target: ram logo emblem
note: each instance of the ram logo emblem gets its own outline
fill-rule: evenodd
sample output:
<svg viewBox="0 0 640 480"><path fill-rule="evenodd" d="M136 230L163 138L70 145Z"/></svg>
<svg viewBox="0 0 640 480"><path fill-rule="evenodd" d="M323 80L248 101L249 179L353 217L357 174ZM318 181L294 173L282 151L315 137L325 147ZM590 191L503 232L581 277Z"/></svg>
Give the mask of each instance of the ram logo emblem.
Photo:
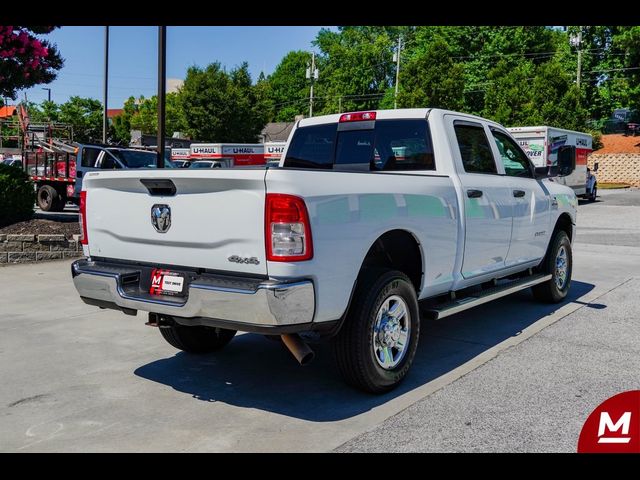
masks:
<svg viewBox="0 0 640 480"><path fill-rule="evenodd" d="M154 204L151 209L151 222L155 229L160 233L166 233L169 229L171 225L171 210L169 206L164 204Z"/></svg>

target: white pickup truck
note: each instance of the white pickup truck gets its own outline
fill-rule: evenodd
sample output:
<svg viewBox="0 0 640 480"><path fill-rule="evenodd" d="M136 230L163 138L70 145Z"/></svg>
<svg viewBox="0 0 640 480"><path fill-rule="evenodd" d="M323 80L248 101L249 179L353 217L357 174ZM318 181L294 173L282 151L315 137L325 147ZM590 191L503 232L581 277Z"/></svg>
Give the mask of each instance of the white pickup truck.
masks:
<svg viewBox="0 0 640 480"><path fill-rule="evenodd" d="M278 336L302 364L314 356L306 342L331 337L338 367L348 384L370 392L386 392L403 380L413 361L419 337L420 316L439 319L528 287L541 301L562 302L570 288L577 199L572 189L553 181L550 168L538 173L518 144L503 126L476 116L435 109L401 109L329 115L300 120L292 132L278 168L93 172L86 174L81 199L82 242L86 258L72 264L73 282L85 303L134 315L140 310L149 312L148 325L159 327L162 335L172 346L191 353L212 352L225 346L238 330Z"/></svg>

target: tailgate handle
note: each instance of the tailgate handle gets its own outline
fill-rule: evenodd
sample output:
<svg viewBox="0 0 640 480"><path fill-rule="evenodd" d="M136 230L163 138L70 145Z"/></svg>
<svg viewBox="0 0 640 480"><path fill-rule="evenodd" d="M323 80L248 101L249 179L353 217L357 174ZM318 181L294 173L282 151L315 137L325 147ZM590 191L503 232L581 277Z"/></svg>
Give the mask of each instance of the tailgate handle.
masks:
<svg viewBox="0 0 640 480"><path fill-rule="evenodd" d="M140 179L140 182L148 189L150 196L174 196L177 191L176 187L172 180L168 179Z"/></svg>

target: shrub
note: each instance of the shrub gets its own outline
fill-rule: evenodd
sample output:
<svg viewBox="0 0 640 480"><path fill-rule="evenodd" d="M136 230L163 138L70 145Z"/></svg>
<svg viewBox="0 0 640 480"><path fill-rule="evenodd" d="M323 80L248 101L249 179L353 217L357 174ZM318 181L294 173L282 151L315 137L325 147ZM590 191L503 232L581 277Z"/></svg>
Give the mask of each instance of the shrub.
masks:
<svg viewBox="0 0 640 480"><path fill-rule="evenodd" d="M35 193L33 184L26 173L24 173L19 167L5 165L0 163L0 227L4 226L31 218L33 214L35 198Z"/></svg>

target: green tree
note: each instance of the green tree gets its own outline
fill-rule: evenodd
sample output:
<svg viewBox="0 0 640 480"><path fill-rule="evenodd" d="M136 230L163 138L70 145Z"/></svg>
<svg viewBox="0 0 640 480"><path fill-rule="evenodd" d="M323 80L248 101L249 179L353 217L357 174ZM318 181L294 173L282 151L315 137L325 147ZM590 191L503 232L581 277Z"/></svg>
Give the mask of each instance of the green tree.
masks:
<svg viewBox="0 0 640 480"><path fill-rule="evenodd" d="M145 134L156 134L158 129L157 112L157 95L147 98L140 96L137 100L133 97L129 97L123 107L123 113L113 118L113 136L114 140L122 144L128 144L130 141L130 133L131 129L140 130ZM165 112L165 125L166 131L169 136L176 132L183 132L185 128L184 115L178 99L178 93L173 92L166 95Z"/></svg>
<svg viewBox="0 0 640 480"><path fill-rule="evenodd" d="M350 111L377 108L379 102L393 83L395 71L392 55L393 49L397 42L397 36L402 33L408 41L413 30L409 27L346 26L338 28L338 33L327 29L321 29L316 39L315 43L321 51L318 61L320 76L315 93L320 98L316 110L320 113L334 113L340 111Z"/></svg>
<svg viewBox="0 0 640 480"><path fill-rule="evenodd" d="M522 60L514 67L510 66L509 62L502 60L489 72L488 79L489 83L486 91L484 116L507 126L530 125L541 124L570 129L581 130L586 129L587 114L582 93L574 83L573 79L557 61L548 61L537 66L529 60Z"/></svg>
<svg viewBox="0 0 640 480"><path fill-rule="evenodd" d="M136 112L136 99L132 96L125 101L123 108L123 113L117 116L112 119L112 138L114 142L123 145L129 145L131 138L131 120Z"/></svg>
<svg viewBox="0 0 640 480"><path fill-rule="evenodd" d="M488 72L486 92L485 92L483 116L492 119L497 122L509 126L538 124L541 118L532 98L530 85L535 75L535 66L529 60L521 60L514 67L507 60L501 60L495 67Z"/></svg>
<svg viewBox="0 0 640 480"><path fill-rule="evenodd" d="M192 137L204 141L229 142L254 142L267 121L265 113L256 111L255 106L257 102L256 91L251 83L246 63L228 73L217 62L202 68L194 66L189 68L183 85L178 96L179 103L185 113L186 132Z"/></svg>
<svg viewBox="0 0 640 480"><path fill-rule="evenodd" d="M268 97L274 106L273 121L293 121L296 115L308 112L309 82L305 75L306 69L311 56L308 52L300 51L292 51L285 55L274 71L268 78Z"/></svg>
<svg viewBox="0 0 640 480"><path fill-rule="evenodd" d="M529 121L529 125L539 119L539 123L556 126L556 127L577 130L585 130L587 125L588 112L584 106L585 102L582 92L573 81L572 77L565 72L563 68L558 62L551 61L537 67L536 75L531 84L531 96L536 115Z"/></svg>
<svg viewBox="0 0 640 480"><path fill-rule="evenodd" d="M514 68L521 60L526 59L537 65L548 60L553 54L559 33L547 27L541 26L424 26L416 27L413 45L409 45L408 54L411 55L411 50L423 50L438 38L442 38L447 44L454 61L464 63L465 102L463 109L470 113L481 113L485 108L485 92L489 73L499 61L503 61Z"/></svg>
<svg viewBox="0 0 640 480"><path fill-rule="evenodd" d="M459 110L464 108L464 67L461 63L457 63L452 59L451 50L446 42L441 37L435 37L424 50L417 51L411 58L406 61L400 76L401 89L398 95L398 106L402 108L420 108L429 107Z"/></svg>
<svg viewBox="0 0 640 480"><path fill-rule="evenodd" d="M101 102L97 100L89 98L82 98L77 96L73 96L65 103L59 105L58 121L72 125L74 132L74 140L81 142L102 142L103 118L103 108Z"/></svg>

